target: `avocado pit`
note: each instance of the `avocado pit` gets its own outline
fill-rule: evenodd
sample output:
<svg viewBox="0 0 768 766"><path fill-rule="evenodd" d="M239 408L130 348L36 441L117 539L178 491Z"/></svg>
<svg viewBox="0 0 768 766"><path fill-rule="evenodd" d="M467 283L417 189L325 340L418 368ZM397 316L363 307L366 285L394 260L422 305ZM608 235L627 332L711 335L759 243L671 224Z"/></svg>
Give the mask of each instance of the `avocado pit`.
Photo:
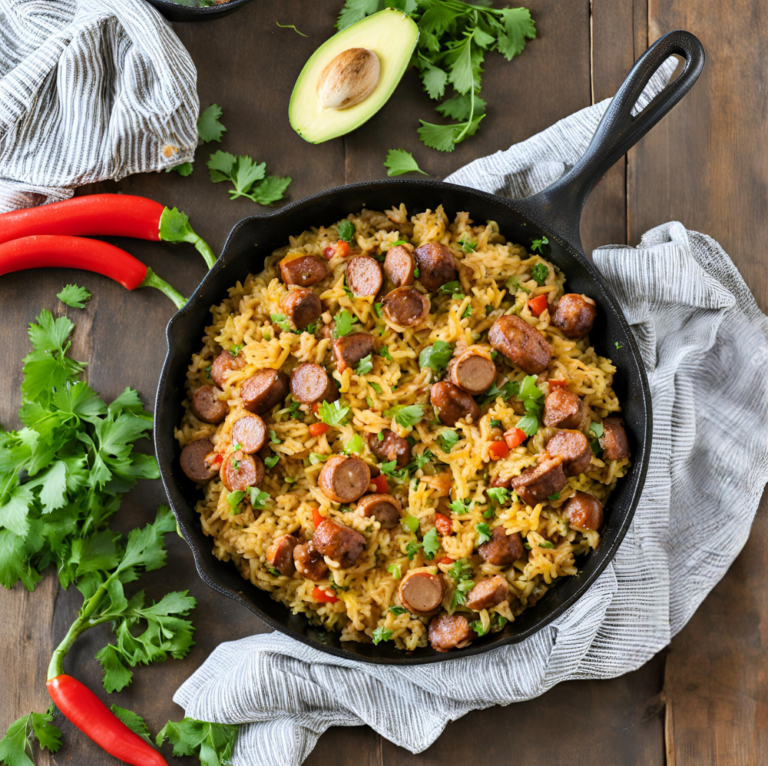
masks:
<svg viewBox="0 0 768 766"><path fill-rule="evenodd" d="M378 57L373 51L365 48L351 48L341 52L323 70L318 80L317 95L321 108L342 110L360 103L370 96L379 82L380 64Z"/></svg>

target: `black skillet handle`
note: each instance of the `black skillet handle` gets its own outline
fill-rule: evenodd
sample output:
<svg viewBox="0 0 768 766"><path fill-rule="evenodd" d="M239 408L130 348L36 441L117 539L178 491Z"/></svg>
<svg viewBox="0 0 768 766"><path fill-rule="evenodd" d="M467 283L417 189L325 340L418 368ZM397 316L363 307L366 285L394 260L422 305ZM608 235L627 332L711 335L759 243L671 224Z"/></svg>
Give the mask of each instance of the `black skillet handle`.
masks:
<svg viewBox="0 0 768 766"><path fill-rule="evenodd" d="M561 232L571 244L580 247L579 224L583 208L589 195L607 171L684 97L696 81L702 70L705 58L704 50L699 40L691 33L684 31L673 31L663 36L648 49L635 64L610 104L585 153L572 169L551 186L525 201L544 212L553 229ZM648 82L666 60L673 55L680 55L684 60L684 70L674 81L637 115L633 116L632 111Z"/></svg>

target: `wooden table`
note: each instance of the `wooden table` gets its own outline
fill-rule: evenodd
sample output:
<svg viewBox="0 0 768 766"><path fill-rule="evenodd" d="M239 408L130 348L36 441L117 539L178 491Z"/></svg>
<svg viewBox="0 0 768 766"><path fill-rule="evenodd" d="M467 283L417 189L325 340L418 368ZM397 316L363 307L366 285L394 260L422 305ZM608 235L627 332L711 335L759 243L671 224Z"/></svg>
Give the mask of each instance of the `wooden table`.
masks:
<svg viewBox="0 0 768 766"><path fill-rule="evenodd" d="M409 149L432 176L442 177L469 161L520 141L580 108L612 95L635 59L665 31L688 28L702 39L709 61L693 92L623 161L611 171L590 200L582 228L585 250L607 243L637 243L644 230L674 219L716 238L731 255L765 311L768 306L765 207L768 185L765 95L768 61L760 52L768 19L768 5L751 0L530 0L540 35L511 65L494 55L488 58L483 93L491 108L479 134L447 155L425 148L417 138L418 119L436 116L413 71L408 73L392 99L373 121L349 136L315 147L304 142L288 127L287 110L292 85L306 58L332 31L340 0L258 0L239 13L214 23L174 25L198 66L201 105L221 104L228 132L219 148L265 160L271 173L292 176L291 199L343 183L385 177L383 161L389 147ZM766 703L768 596L764 581L768 558L768 525L762 508L744 552L671 646L637 671L611 681L565 683L534 701L474 713L451 725L426 753L415 757L365 728L330 730L306 763L366 766L389 764L480 764L549 762L559 764L755 764L768 762L768 710ZM77 324L74 357L89 361L89 383L109 401L127 385L138 388L150 408L165 350L164 327L173 309L164 297L147 290L133 295L97 276L51 270L0 279L0 355L5 373L0 380L0 423L16 427L22 358L27 349L26 327L43 307L69 314ZM45 672L51 653L75 615L81 598L74 588L63 594L49 575L31 595L20 588L0 593L0 678L6 691L0 698L0 731L23 712L46 709ZM206 589L194 574L191 555L182 540L172 540L168 567L149 589L150 595L187 587L197 599L197 644L187 659L136 671L132 687L109 700L145 715L152 730L181 715L171 695L220 642L266 630L248 611ZM223 187L211 185L204 166L208 147L199 150L197 167L189 179L170 174L136 176L86 189L142 194L186 210L198 231L218 250L235 221L261 210L248 201L229 202ZM130 242L124 245L188 295L204 274L203 262L189 248ZM165 497L159 482L145 483L127 497L118 518L123 529L145 523ZM95 630L77 643L66 664L95 689L100 687L95 651L106 642L108 630ZM54 761L88 766L113 762L63 721L66 744ZM89 286L95 295L85 312L66 308L54 296L68 280ZM307 39L275 25L295 23Z"/></svg>

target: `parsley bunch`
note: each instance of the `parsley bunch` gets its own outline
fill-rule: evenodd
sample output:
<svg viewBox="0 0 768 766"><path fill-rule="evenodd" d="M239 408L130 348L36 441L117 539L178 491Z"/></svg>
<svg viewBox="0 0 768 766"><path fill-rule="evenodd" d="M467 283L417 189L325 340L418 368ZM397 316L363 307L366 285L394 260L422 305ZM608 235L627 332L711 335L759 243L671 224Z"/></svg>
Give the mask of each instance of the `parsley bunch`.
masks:
<svg viewBox="0 0 768 766"><path fill-rule="evenodd" d="M480 96L485 53L497 51L509 61L523 51L526 41L536 38L536 27L529 11L524 8L490 9L491 0L477 0L472 4L457 0L346 0L336 24L340 30L386 7L396 7L411 16L419 26L419 39L413 62L419 73L425 90L433 100L443 99L450 85L454 94L435 107L439 114L456 122L440 125L421 120L420 138L427 146L442 151L451 152L464 139L475 134L485 114L486 103Z"/></svg>

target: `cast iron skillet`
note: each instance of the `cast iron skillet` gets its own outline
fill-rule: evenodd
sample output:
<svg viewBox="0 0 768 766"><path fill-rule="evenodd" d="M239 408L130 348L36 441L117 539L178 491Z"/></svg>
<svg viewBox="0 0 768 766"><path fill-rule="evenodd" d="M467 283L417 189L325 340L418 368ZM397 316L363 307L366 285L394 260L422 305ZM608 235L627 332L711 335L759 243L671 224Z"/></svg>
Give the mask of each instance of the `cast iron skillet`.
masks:
<svg viewBox="0 0 768 766"><path fill-rule="evenodd" d="M232 0L223 4L205 7L186 6L171 0L147 0L168 19L172 21L204 21L224 17L248 4L252 0Z"/></svg>
<svg viewBox="0 0 768 766"><path fill-rule="evenodd" d="M651 444L651 405L648 384L636 342L620 309L602 277L583 254L579 236L579 219L587 196L605 172L688 92L701 72L704 61L703 47L693 35L677 30L660 39L638 60L607 111L585 155L561 180L533 198L511 200L446 183L429 180L395 180L353 184L322 192L268 215L245 218L233 228L221 256L188 303L170 322L167 329L168 351L159 385L155 413L155 444L163 481L182 533L192 550L199 575L211 587L245 606L272 627L330 654L375 663L404 665L434 662L479 654L491 648L521 641L550 623L578 600L611 561L631 522L646 475ZM632 466L612 495L606 509L606 522L599 547L583 560L581 576L566 578L502 631L475 641L470 647L441 654L427 647L412 653L398 651L389 643L374 645L338 641L336 635L319 630L240 577L233 564L220 562L211 554L212 541L204 536L194 506L200 494L181 471L174 429L181 420L185 375L192 353L199 348L212 304L219 303L233 284L263 269L263 258L308 227L333 223L365 206L379 211L404 202L410 214L443 204L449 215L468 210L473 220L495 220L509 241L526 244L545 234L550 242L547 258L566 274L568 290L594 297L600 310L591 337L597 352L611 357L619 368L614 380L632 449ZM635 118L630 111L653 73L673 53L684 58L684 68L678 78Z"/></svg>

